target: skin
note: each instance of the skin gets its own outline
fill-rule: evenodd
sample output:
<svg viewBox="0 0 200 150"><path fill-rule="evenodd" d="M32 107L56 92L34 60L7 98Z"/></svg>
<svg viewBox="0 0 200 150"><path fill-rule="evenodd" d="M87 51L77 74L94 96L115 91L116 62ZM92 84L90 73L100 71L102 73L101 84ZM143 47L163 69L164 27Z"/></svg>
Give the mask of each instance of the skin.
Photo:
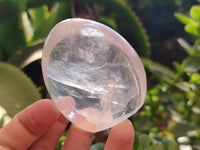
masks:
<svg viewBox="0 0 200 150"><path fill-rule="evenodd" d="M11 122L1 129L0 130L0 149L3 150L54 150L55 147L66 126L69 122L58 110L54 104L51 100L41 100L36 102L23 110L14 117ZM111 128L105 147L105 150L132 150L132 147L134 139L134 128L129 120L125 120L125 121ZM89 150L90 148L93 137L93 133L86 132L80 129L72 124L68 132L67 138L61 150Z"/></svg>

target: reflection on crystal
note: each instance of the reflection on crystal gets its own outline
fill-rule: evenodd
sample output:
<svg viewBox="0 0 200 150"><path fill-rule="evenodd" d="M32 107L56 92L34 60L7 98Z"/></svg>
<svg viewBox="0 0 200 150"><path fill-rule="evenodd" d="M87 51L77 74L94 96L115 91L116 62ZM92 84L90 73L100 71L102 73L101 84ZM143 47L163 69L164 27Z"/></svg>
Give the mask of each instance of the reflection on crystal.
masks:
<svg viewBox="0 0 200 150"><path fill-rule="evenodd" d="M103 35L103 33L96 31L98 30L90 27L85 27L87 28L83 28L81 31L81 33L83 36L94 37L102 37Z"/></svg>
<svg viewBox="0 0 200 150"><path fill-rule="evenodd" d="M67 116L71 119L73 119L73 118L75 114L76 113L72 112Z"/></svg>
<svg viewBox="0 0 200 150"><path fill-rule="evenodd" d="M52 50L49 56L49 62L46 67L48 68L45 78L47 78L48 83L46 83L51 96L62 113L73 123L85 130L92 132L96 132L107 129L133 115L141 106L141 94L140 83L138 83L138 76L136 76L135 69L132 63L126 54L110 41L99 27L92 26L85 24L78 30L74 31L73 35L67 36L57 43ZM100 27L103 28L102 24Z"/></svg>

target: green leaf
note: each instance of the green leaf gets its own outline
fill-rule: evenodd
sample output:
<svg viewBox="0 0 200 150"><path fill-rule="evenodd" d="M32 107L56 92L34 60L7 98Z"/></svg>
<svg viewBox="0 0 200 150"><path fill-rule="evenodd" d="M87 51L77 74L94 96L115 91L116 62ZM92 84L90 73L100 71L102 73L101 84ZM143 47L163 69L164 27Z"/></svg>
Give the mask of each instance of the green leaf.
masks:
<svg viewBox="0 0 200 150"><path fill-rule="evenodd" d="M200 83L200 74L196 73L195 73L191 75L191 81L195 83Z"/></svg>
<svg viewBox="0 0 200 150"><path fill-rule="evenodd" d="M44 5L40 6L36 8L34 8L28 9L28 13L30 17L31 24L35 30L38 26L39 26L41 22L42 22L49 17L49 13L47 5Z"/></svg>
<svg viewBox="0 0 200 150"><path fill-rule="evenodd" d="M92 145L90 149L91 150L104 150L104 148L105 144L103 143L99 143Z"/></svg>
<svg viewBox="0 0 200 150"><path fill-rule="evenodd" d="M190 16L194 19L200 21L200 5L195 5L191 7L190 12Z"/></svg>
<svg viewBox="0 0 200 150"><path fill-rule="evenodd" d="M28 44L30 43L33 36L33 29L31 25L30 21L28 17L28 14L26 12L22 12L21 17L21 23L22 27L25 37L26 41L26 45L30 45Z"/></svg>
<svg viewBox="0 0 200 150"><path fill-rule="evenodd" d="M158 63L151 61L153 60L142 58L142 62L150 68L150 70L154 71L152 72L157 72L164 75L169 76L174 76L175 74L172 70Z"/></svg>
<svg viewBox="0 0 200 150"><path fill-rule="evenodd" d="M198 26L198 23L192 19L185 15L180 13L175 13L174 15L178 21L179 20L181 23L186 24L190 24L196 26Z"/></svg>
<svg viewBox="0 0 200 150"><path fill-rule="evenodd" d="M142 25L138 17L129 7L124 1L114 0L100 0L102 1L96 0L92 0L98 4L102 4L103 6L109 10L113 9L112 10L112 16L117 23L117 26L119 30L118 32L123 36L128 33L135 39L134 43L131 42L132 46L136 47L137 45L137 49L136 50L139 54L140 55L144 57L148 57L149 55L149 44L148 37L145 30ZM112 9L111 7L112 5ZM124 17L125 16L127 17Z"/></svg>
<svg viewBox="0 0 200 150"><path fill-rule="evenodd" d="M143 134L139 136L141 143L141 145L143 149L147 149L151 146L152 142L153 139L149 136L144 134Z"/></svg>
<svg viewBox="0 0 200 150"><path fill-rule="evenodd" d="M191 90L189 84L188 86L187 82L178 82L174 84L176 85L175 86L181 90L185 92L189 92Z"/></svg>
<svg viewBox="0 0 200 150"><path fill-rule="evenodd" d="M185 26L185 31L189 33L194 35L195 36L200 37L200 31L199 27L194 25L189 24Z"/></svg>
<svg viewBox="0 0 200 150"><path fill-rule="evenodd" d="M138 126L139 124L140 129L142 129L144 131L149 131L152 127L153 129L153 124L150 119L149 117L144 116L140 116L140 117L137 121Z"/></svg>
<svg viewBox="0 0 200 150"><path fill-rule="evenodd" d="M46 38L51 29L59 22L69 17L70 17L70 6L71 6L69 2L64 2L62 3L57 3L51 11L51 13L48 18L41 22L36 29L35 28L34 35L32 41L35 41Z"/></svg>
<svg viewBox="0 0 200 150"><path fill-rule="evenodd" d="M12 16L12 15L17 13L17 9L14 8L10 0L1 0L0 3L0 21L3 21L1 20L6 19Z"/></svg>
<svg viewBox="0 0 200 150"><path fill-rule="evenodd" d="M9 64L4 63L0 63L0 103L3 108L7 111L8 115L12 117L17 113L32 103L41 98L36 88L29 78L22 72L20 70Z"/></svg>
<svg viewBox="0 0 200 150"><path fill-rule="evenodd" d="M25 46L26 44L25 36L24 35L22 27L21 29L20 19L18 17L14 16L15 17L11 17L8 19L4 20L0 22L0 41L1 45L4 49L5 51L3 52L8 58L14 54L16 52L17 48Z"/></svg>
<svg viewBox="0 0 200 150"><path fill-rule="evenodd" d="M114 18L109 18L101 16L100 20L101 22L102 23L110 27L115 30L117 30L117 23L112 19Z"/></svg>
<svg viewBox="0 0 200 150"><path fill-rule="evenodd" d="M140 140L138 134L136 133L135 135L133 149L131 150L142 150L142 148L140 144Z"/></svg>
<svg viewBox="0 0 200 150"><path fill-rule="evenodd" d="M162 150L162 146L160 142L157 141L150 136L145 134L141 134L140 136L139 134L139 138L140 144L142 148L142 150Z"/></svg>
<svg viewBox="0 0 200 150"><path fill-rule="evenodd" d="M168 137L164 137L162 141L163 145L163 150L179 150L178 143L173 139Z"/></svg>
<svg viewBox="0 0 200 150"><path fill-rule="evenodd" d="M62 135L59 140L59 141L56 146L54 150L61 150L63 144L67 137L63 135Z"/></svg>
<svg viewBox="0 0 200 150"><path fill-rule="evenodd" d="M187 132L188 133L191 131L197 130L197 127L187 122L175 122L171 127L170 125L169 131L173 133L175 135L173 136L179 137L183 136L187 136Z"/></svg>
<svg viewBox="0 0 200 150"><path fill-rule="evenodd" d="M182 38L178 38L177 40L178 42L184 49L188 54L190 54L192 47L187 41Z"/></svg>
<svg viewBox="0 0 200 150"><path fill-rule="evenodd" d="M184 68L178 63L177 62L173 62L173 65L177 72L182 72L180 73L184 72Z"/></svg>
<svg viewBox="0 0 200 150"><path fill-rule="evenodd" d="M175 75L175 72L168 68L162 65L151 60L146 58L142 58L142 61L145 67L146 67L152 72L159 77L159 78L168 82L171 82L171 78Z"/></svg>
<svg viewBox="0 0 200 150"><path fill-rule="evenodd" d="M184 67L186 72L198 72L200 69L200 57L193 56L189 56L191 57L186 58L183 62Z"/></svg>
<svg viewBox="0 0 200 150"><path fill-rule="evenodd" d="M192 51L190 55L193 56L198 57L200 60L200 39L196 40L194 45L192 49Z"/></svg>
<svg viewBox="0 0 200 150"><path fill-rule="evenodd" d="M42 55L42 50L44 43L44 41L40 40L42 41L38 41L40 42L33 44L35 45L32 45L27 48L20 50L19 50L7 61L10 63L20 68L23 68L33 62L37 60L41 59Z"/></svg>

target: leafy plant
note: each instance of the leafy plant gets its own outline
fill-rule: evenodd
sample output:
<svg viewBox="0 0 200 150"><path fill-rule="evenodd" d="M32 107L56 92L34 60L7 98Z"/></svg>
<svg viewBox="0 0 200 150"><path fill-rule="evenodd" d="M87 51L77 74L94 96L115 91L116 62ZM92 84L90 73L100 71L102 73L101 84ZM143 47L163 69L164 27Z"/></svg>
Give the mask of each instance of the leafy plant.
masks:
<svg viewBox="0 0 200 150"><path fill-rule="evenodd" d="M185 31L197 37L198 38L200 38L200 23L199 25L200 17L200 5L194 5L190 10L190 17L187 16L183 14L179 13L175 13L175 17L181 22L184 24L185 24Z"/></svg>
<svg viewBox="0 0 200 150"><path fill-rule="evenodd" d="M0 63L0 97L0 102L1 106L6 110L8 116L12 117L18 112L25 108L27 106L39 99L41 98L39 93L37 89L32 82L28 77L24 75L24 73L17 68L13 66L6 63Z"/></svg>
<svg viewBox="0 0 200 150"><path fill-rule="evenodd" d="M199 125L200 121L199 117L200 113L200 87L199 83L200 75L199 73L200 69L200 53L199 48L200 44L199 42L200 38L198 34L200 30L199 25L200 18L199 17L199 13L200 7L196 5L191 7L190 13L190 17L187 16L180 13L175 13L176 18L186 25L185 30L187 32L194 36L195 41L193 46L180 37L178 40L179 44L183 47L186 52L188 56L180 63L174 62L174 71L161 65L160 64L148 59L143 59L143 62L146 68L147 74L149 78L148 81L149 88L147 93L146 102L141 111L136 116L132 117L133 123L137 131L140 131L140 133L145 133L145 138L150 137L149 142L151 138L159 142L163 147L159 149L184 149L188 148L193 149L199 149L200 145L199 141L200 139L200 130ZM151 141L148 147L143 147L143 149L151 149ZM143 146L137 146L141 148Z"/></svg>

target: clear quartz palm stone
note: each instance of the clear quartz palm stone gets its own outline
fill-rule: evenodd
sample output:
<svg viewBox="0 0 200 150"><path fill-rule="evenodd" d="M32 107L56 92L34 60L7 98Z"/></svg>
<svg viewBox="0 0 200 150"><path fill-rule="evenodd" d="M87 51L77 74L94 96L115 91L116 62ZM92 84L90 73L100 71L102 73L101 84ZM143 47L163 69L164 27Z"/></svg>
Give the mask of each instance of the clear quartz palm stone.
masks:
<svg viewBox="0 0 200 150"><path fill-rule="evenodd" d="M46 86L53 100L59 109L68 120L82 129L91 132L98 132L109 128L121 122L131 116L143 105L146 93L146 75L141 61L135 51L125 39L112 29L100 23L94 21L83 19L68 19L59 23L53 28L48 36L44 46L42 61L42 66L43 74Z"/></svg>

